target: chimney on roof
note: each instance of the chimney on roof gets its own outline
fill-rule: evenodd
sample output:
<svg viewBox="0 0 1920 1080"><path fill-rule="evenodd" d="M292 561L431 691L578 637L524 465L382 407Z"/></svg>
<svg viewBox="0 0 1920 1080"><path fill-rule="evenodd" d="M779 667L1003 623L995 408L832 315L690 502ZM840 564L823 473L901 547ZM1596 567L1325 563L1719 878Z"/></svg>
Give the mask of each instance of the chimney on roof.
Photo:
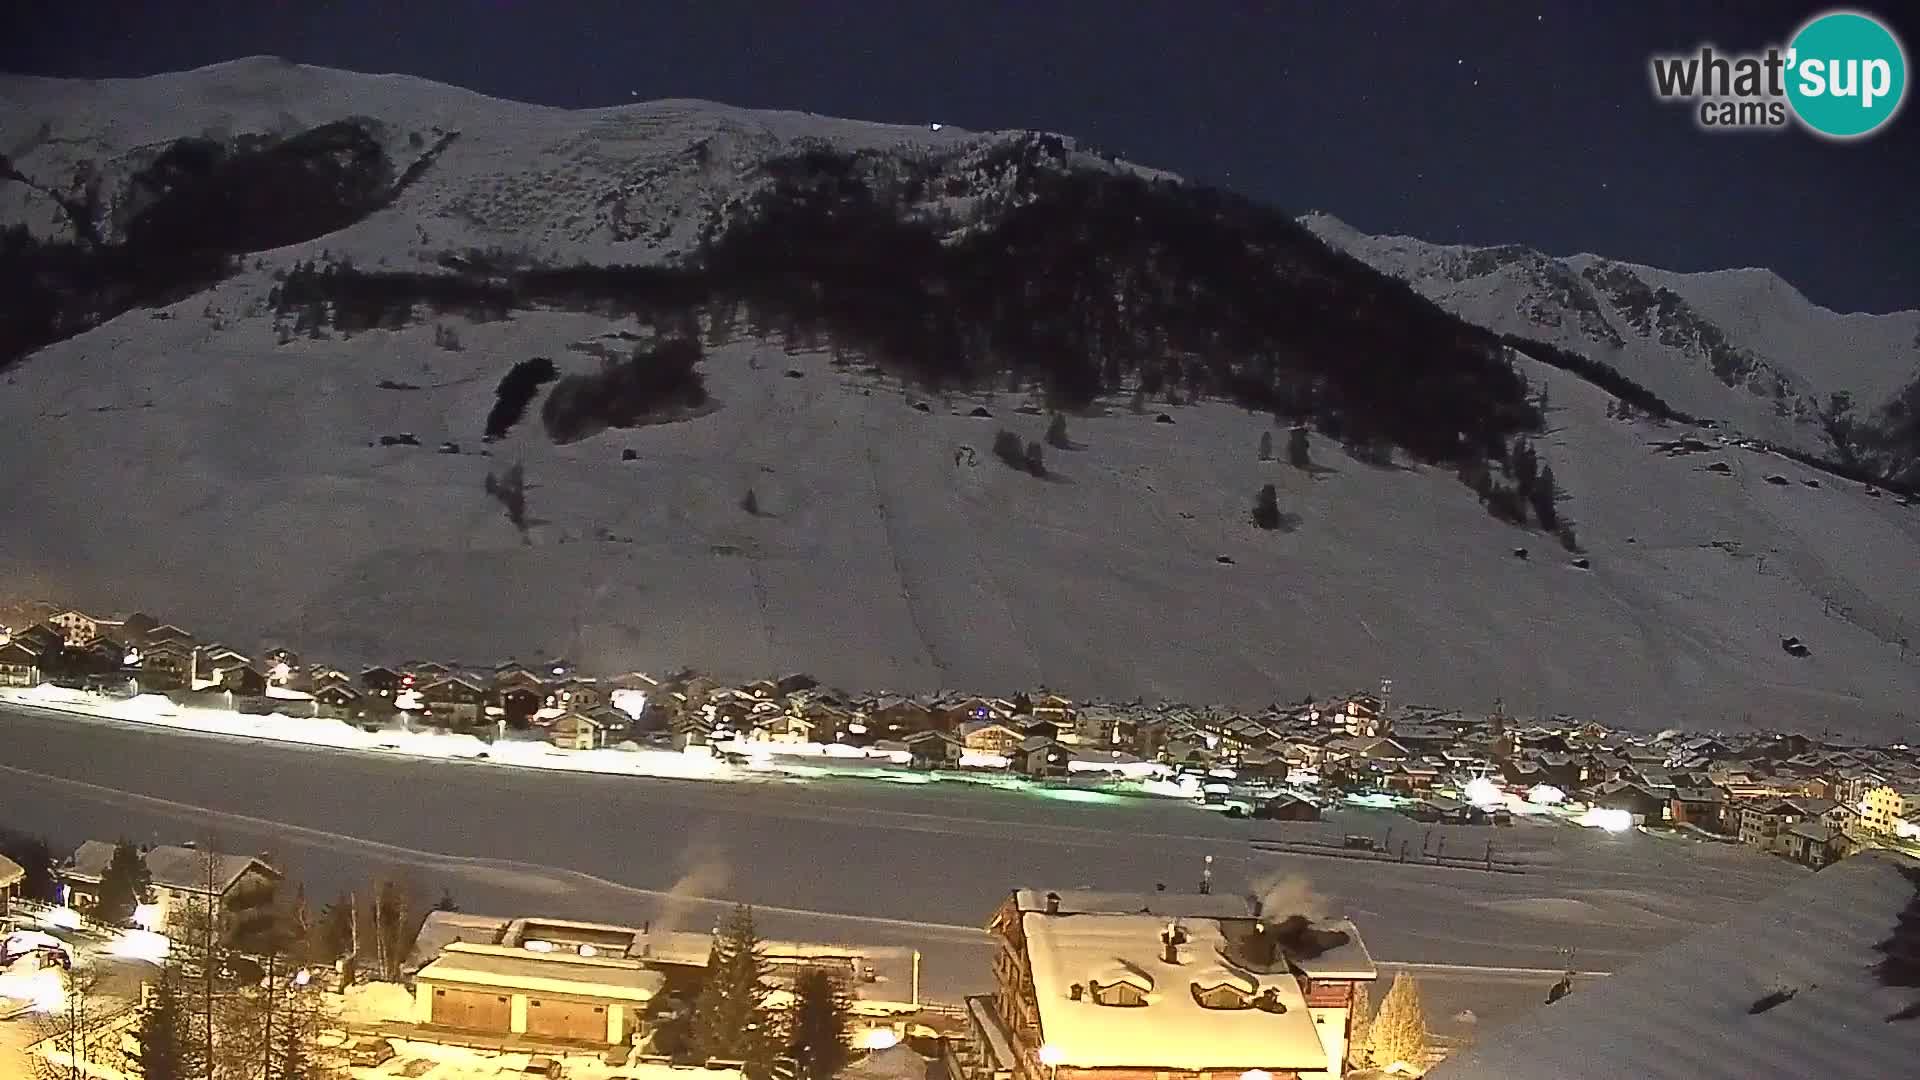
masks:
<svg viewBox="0 0 1920 1080"><path fill-rule="evenodd" d="M1084 987L1082 983L1072 983L1069 989L1070 1000L1079 1001L1083 999L1084 991Z"/></svg>
<svg viewBox="0 0 1920 1080"><path fill-rule="evenodd" d="M1165 963L1175 965L1180 964L1179 947L1188 941L1188 936L1184 929L1176 920L1168 923L1161 935L1163 946L1162 958Z"/></svg>
<svg viewBox="0 0 1920 1080"><path fill-rule="evenodd" d="M1060 911L1061 898L1057 892L1048 892L1045 898L1045 912L1049 915L1058 915Z"/></svg>

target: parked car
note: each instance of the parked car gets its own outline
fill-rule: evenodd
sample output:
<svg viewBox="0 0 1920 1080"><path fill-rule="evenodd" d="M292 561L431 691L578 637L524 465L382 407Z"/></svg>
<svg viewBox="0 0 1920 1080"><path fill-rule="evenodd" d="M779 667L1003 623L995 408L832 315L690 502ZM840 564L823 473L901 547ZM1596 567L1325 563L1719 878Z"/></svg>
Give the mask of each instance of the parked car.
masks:
<svg viewBox="0 0 1920 1080"><path fill-rule="evenodd" d="M387 1038L361 1037L354 1040L347 1049L348 1064L355 1066L376 1067L395 1057L395 1051Z"/></svg>

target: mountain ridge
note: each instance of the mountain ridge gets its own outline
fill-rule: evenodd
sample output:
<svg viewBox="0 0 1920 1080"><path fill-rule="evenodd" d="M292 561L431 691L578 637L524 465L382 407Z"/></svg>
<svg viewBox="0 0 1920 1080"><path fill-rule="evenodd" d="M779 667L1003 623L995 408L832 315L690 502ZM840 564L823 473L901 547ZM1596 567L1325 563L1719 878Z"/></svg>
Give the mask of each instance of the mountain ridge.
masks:
<svg viewBox="0 0 1920 1080"><path fill-rule="evenodd" d="M433 85L322 72L337 101L300 100L299 133L342 123L378 145L392 179L457 131L411 186L344 227L246 255L202 291L121 310L41 348L6 374L0 449L18 464L0 483L21 527L0 568L27 591L105 607L150 606L234 641L277 636L342 661L425 652L471 658L555 649L611 667L695 665L745 677L801 668L845 685L920 689L1053 685L1077 694L1260 702L1391 678L1411 696L1469 706L1492 700L1671 727L1676 712L1727 725L1809 723L1901 731L1920 671L1899 642L1920 612L1920 512L1713 433L1625 413L1621 400L1555 367L1499 350L1499 326L1472 328L1330 248L1303 247L1300 226L1040 132L968 133L683 105L540 113L448 106ZM1540 415L1500 434L1490 479L1443 439L1424 458L1352 430L1393 399L1324 399L1337 365L1388 365L1347 328L1417 319L1396 363L1497 357L1524 387L1468 389L1447 408L1519 401ZM209 166L159 197L286 142L204 137L208 120L273 130L279 110L216 102L159 111L123 92L0 112L0 150L30 142L44 120L69 129L18 160L35 177L70 175L76 144L112 152L94 173L129 181L185 139L215 143ZM541 431L552 390L537 390L526 420L485 442L497 386L521 363L548 357L560 384L632 370L662 333L700 338L709 409L559 441ZM1496 521L1460 481L1506 483L1516 430L1559 479L1545 501L1578 527L1582 566L1541 534ZM989 452L999 428L1038 446L1062 342L1101 362L1040 476L1004 467ZM962 360L1041 356L1019 380L928 387L859 356L902 340L917 350L950 339ZM600 273L620 289L552 305L546 292L507 297L501 313L438 305L415 288L503 288L530 273L554 288ZM1640 346L1622 351L1661 394L1678 387L1717 407L1733 392L1707 367ZM1625 342L1639 336L1576 268L1516 249L1473 257L1545 269ZM699 279L704 308L676 315L668 270L742 228L725 276ZM1255 446L1296 408L1339 431L1312 430L1306 466L1261 460ZM1035 313L1098 313L1111 324L1060 322L1034 341L985 339L1026 323L1020 299L1053 284L1064 290ZM1247 409L1218 378L1302 374L1305 398ZM58 228L59 209L0 184L0 224ZM282 164L351 196L366 180L323 152ZM486 483L514 462L525 467L525 522L510 521ZM1223 286L1221 251L1277 284L1253 301ZM132 223L151 208L104 183L99 205ZM1249 520L1257 490L1272 484L1283 515L1271 531ZM1175 245L1187 223L1215 230L1207 252ZM878 240L905 243L914 263L865 257ZM1271 336L1282 303L1309 336ZM1184 324L1153 313L1155 303L1199 311ZM1083 177L1079 186L1034 188L1031 176ZM398 288L394 304L336 290Z"/></svg>

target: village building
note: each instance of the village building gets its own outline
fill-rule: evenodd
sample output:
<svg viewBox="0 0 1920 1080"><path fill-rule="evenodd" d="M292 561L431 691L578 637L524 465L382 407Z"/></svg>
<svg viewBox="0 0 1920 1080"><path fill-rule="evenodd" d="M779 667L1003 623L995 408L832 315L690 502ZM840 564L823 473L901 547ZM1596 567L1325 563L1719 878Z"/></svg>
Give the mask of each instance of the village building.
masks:
<svg viewBox="0 0 1920 1080"><path fill-rule="evenodd" d="M419 687L418 694L427 717L432 723L453 728L471 727L481 722L488 699L488 691L477 682L464 676L454 675L436 679Z"/></svg>
<svg viewBox="0 0 1920 1080"><path fill-rule="evenodd" d="M549 741L556 747L575 750L597 749L607 745L610 732L617 734L618 729L607 723L605 719L577 709L569 709L546 725Z"/></svg>
<svg viewBox="0 0 1920 1080"><path fill-rule="evenodd" d="M1861 827L1866 831L1880 835L1908 838L1920 837L1920 784L1884 785L1867 790L1861 801Z"/></svg>
<svg viewBox="0 0 1920 1080"><path fill-rule="evenodd" d="M41 684L40 653L24 641L15 638L0 646L0 687L31 687Z"/></svg>
<svg viewBox="0 0 1920 1080"><path fill-rule="evenodd" d="M710 934L552 919L501 919L437 911L428 917L415 950L431 956L415 973L414 1023L429 1027L490 1036L524 1036L567 1043L644 1044L653 1003L667 993L691 1002L704 979L712 941ZM770 941L761 947L775 991L770 1005L786 1007L797 975L810 968L829 971L849 995L857 1026L891 1026L896 1018L919 1012L919 954L913 949Z"/></svg>
<svg viewBox="0 0 1920 1080"><path fill-rule="evenodd" d="M963 725L960 730L960 737L965 753L996 756L1010 759L1016 755L1025 737L1020 730L1003 722L991 720L976 720Z"/></svg>
<svg viewBox="0 0 1920 1080"><path fill-rule="evenodd" d="M69 609L49 617L45 622L62 633L64 644L77 648L87 646L100 636L117 633L123 624L117 620L97 618L77 610Z"/></svg>
<svg viewBox="0 0 1920 1080"><path fill-rule="evenodd" d="M949 768L958 766L964 751L963 744L954 736L944 731L926 731L909 736L905 741L910 753L912 767L926 769Z"/></svg>
<svg viewBox="0 0 1920 1080"><path fill-rule="evenodd" d="M186 903L204 903L210 898L218 900L221 910L231 909L239 896L270 894L281 878L281 873L260 856L231 855L178 846L145 847L140 854L151 881L154 901L139 917L148 929L164 932ZM66 905L85 912L98 902L101 880L114 854L115 844L94 840L83 842L57 874Z"/></svg>
<svg viewBox="0 0 1920 1080"><path fill-rule="evenodd" d="M1123 1080L1261 1076L1276 1080L1343 1075L1355 985L1374 982L1378 974L1354 926L1345 920L1316 924L1292 913L1261 911L1257 901L1233 896L1021 890L998 908L987 928L1001 943L994 961L996 992L966 1001L970 1041L948 1069L957 1080Z"/></svg>
<svg viewBox="0 0 1920 1080"><path fill-rule="evenodd" d="M12 904L15 895L25 880L26 874L24 868L4 855L0 855L0 933L11 928Z"/></svg>

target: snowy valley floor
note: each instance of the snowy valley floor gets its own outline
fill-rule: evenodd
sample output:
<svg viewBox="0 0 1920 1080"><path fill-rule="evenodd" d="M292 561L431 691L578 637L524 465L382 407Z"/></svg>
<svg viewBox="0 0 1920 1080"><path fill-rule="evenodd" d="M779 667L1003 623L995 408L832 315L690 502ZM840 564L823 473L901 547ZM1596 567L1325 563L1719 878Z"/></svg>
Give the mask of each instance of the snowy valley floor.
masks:
<svg viewBox="0 0 1920 1080"><path fill-rule="evenodd" d="M1510 829L1436 828L1456 851L1495 850L1525 870L1518 874L1268 853L1249 842L1366 832L1416 838L1428 828L1387 812L1341 811L1321 825L1236 821L1165 800L1111 799L1091 803L954 784L896 785L826 778L733 784L512 768L480 761L409 759L361 751L297 747L0 708L7 752L0 764L5 823L70 845L91 837L177 842L190 839L273 854L318 898L378 875L407 875L435 896L445 887L467 911L706 925L733 899L755 903L772 935L919 947L925 955L925 994L947 1000L989 987L988 950L978 927L1007 890L1019 885L1189 889L1212 854L1217 890L1280 889L1294 905L1354 917L1380 961L1422 965L1439 1030L1464 1037L1537 1004L1572 948L1580 970L1610 972L1804 875L1803 869L1733 846L1532 823Z"/></svg>

